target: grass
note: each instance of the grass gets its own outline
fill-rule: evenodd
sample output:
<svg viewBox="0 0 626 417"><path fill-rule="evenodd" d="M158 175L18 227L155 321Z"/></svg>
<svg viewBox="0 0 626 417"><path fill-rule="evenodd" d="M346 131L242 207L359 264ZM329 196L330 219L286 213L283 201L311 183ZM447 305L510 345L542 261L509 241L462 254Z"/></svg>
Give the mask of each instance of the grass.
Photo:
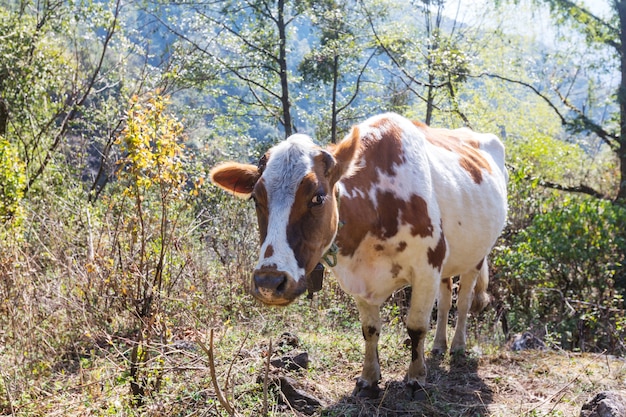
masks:
<svg viewBox="0 0 626 417"><path fill-rule="evenodd" d="M150 360L144 365L148 385L161 376L160 387L147 389L147 395L141 408L134 407L129 388L128 355L134 339L129 335L108 333L103 329L91 329L65 348L43 349L40 360L33 362L25 361L23 352L16 351L11 345L3 344L0 357L0 414L19 416L226 416L212 386L207 356L196 341L198 337L206 343L210 327L215 329L215 362L218 384L239 416L262 416L265 402L270 416L301 415L282 402L276 387L270 387L268 398L264 400L263 379L270 339L275 343L285 331L299 337L300 345L295 349L308 352L311 362L308 370L286 372L297 382L297 388L321 400L323 405L314 416L492 416L497 417L578 415L582 404L598 391L622 388L626 382L626 361L603 355L579 354L554 350L513 352L499 346L474 343L466 357L428 358L429 376L425 398L418 402L411 398L401 382L410 356L404 342L406 336L403 325L391 317L383 328L380 345L383 395L377 401L350 397L354 380L360 373L363 352L359 324L348 311L351 306L338 310L339 298L331 307L319 301L300 300L292 307L277 310L255 305L242 320L212 321L207 325L191 311L177 312L177 325L170 325L170 336L164 344L152 343ZM271 374L286 373L272 368Z"/></svg>
<svg viewBox="0 0 626 417"><path fill-rule="evenodd" d="M223 416L228 415L216 394L209 360L201 344L208 345L210 330L214 332L215 373L218 386L238 416L285 416L302 415L285 403L276 384L280 376L290 376L296 388L322 402L314 416L492 416L497 417L579 415L581 405L594 394L605 389L624 389L626 370L625 360L602 355L576 354L556 350L513 353L507 350L494 322L496 315L489 312L471 321L469 354L464 357L428 358L429 382L423 399L417 401L409 395L402 382L411 355L404 342L407 336L402 321L402 308L392 302L382 308L383 326L379 347L383 393L377 401L352 398L351 393L362 366L363 345L357 311L351 298L342 292L333 278L326 279L323 290L311 301L303 298L287 308L270 308L259 305L243 289L251 266L245 263L255 248L246 248L232 233L219 230L211 236L224 239L213 246L222 249L224 261L208 256L198 240L177 239L172 272L154 302L154 315L138 315L136 300L128 293L136 287L137 275L133 275L131 255L123 255L109 242L108 227L102 226L90 260L80 232L76 232L76 241L54 238L64 234L61 221L48 222L51 232L29 243L0 246L0 416L169 416ZM298 371L266 370L270 340L275 347L285 331L297 336L300 342L296 350L309 352L310 368ZM131 381L140 383L144 394L139 398L131 393ZM133 378L133 353L146 354L136 365ZM271 357L286 354L285 347Z"/></svg>

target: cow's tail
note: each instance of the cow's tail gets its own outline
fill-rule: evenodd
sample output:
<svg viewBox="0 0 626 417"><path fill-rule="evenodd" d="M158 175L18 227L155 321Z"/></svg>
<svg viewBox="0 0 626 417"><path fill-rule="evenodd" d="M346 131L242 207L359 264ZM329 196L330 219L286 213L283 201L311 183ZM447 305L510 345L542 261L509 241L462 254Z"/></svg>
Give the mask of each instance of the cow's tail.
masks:
<svg viewBox="0 0 626 417"><path fill-rule="evenodd" d="M471 309L471 313L477 313L483 310L489 303L491 299L490 295L487 293L487 289L489 281L489 270L487 258L485 257L480 268L474 290L474 294Z"/></svg>

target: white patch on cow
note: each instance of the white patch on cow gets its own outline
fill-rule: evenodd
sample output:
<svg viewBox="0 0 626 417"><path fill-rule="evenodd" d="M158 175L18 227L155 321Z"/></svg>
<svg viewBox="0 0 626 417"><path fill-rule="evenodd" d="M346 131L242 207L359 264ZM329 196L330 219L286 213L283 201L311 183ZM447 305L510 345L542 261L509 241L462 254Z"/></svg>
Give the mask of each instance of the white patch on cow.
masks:
<svg viewBox="0 0 626 417"><path fill-rule="evenodd" d="M269 267L273 265L280 270L289 274L296 282L305 277L305 269L299 266L293 250L289 245L287 238L287 227L297 188L306 174L312 170L312 163L314 154L318 148L307 135L295 134L271 149L269 159L263 177L267 193L270 214L268 221L267 235L260 249L261 256L256 268ZM272 256L264 258L263 255L270 244L273 249Z"/></svg>

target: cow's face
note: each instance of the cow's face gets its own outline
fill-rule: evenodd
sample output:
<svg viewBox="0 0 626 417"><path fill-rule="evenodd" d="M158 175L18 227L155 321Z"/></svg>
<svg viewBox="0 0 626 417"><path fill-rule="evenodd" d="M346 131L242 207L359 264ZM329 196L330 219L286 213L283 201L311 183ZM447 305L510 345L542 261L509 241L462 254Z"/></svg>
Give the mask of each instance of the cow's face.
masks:
<svg viewBox="0 0 626 417"><path fill-rule="evenodd" d="M287 305L307 289L307 277L332 243L338 228L338 211L335 186L337 181L348 172L359 142L358 130L354 128L352 134L334 148L326 150L314 145L309 137L302 135L294 135L268 151L258 166L228 162L220 165L211 170L211 180L220 187L240 197L253 199L256 207L261 245L258 263L252 275L252 294L266 305Z"/></svg>

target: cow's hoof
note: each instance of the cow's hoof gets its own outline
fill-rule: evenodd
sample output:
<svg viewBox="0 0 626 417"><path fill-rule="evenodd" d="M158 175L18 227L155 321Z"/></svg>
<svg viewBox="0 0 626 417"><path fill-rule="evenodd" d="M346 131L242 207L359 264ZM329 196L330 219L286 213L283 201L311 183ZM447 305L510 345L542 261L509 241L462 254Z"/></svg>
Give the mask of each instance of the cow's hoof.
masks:
<svg viewBox="0 0 626 417"><path fill-rule="evenodd" d="M380 389L377 383L373 384L361 378L358 378L354 389L352 393L352 396L363 398L375 399L379 397L380 393Z"/></svg>
<svg viewBox="0 0 626 417"><path fill-rule="evenodd" d="M452 356L459 356L463 357L467 355L466 347L465 345L462 345L458 346L453 346L450 350L451 357Z"/></svg>
<svg viewBox="0 0 626 417"><path fill-rule="evenodd" d="M442 347L433 347L431 350L431 356L434 357L439 358L445 356L447 349L444 345L443 349Z"/></svg>
<svg viewBox="0 0 626 417"><path fill-rule="evenodd" d="M406 387L409 394L412 400L417 401L422 401L427 399L427 395L425 385L421 383L416 380L406 382Z"/></svg>

